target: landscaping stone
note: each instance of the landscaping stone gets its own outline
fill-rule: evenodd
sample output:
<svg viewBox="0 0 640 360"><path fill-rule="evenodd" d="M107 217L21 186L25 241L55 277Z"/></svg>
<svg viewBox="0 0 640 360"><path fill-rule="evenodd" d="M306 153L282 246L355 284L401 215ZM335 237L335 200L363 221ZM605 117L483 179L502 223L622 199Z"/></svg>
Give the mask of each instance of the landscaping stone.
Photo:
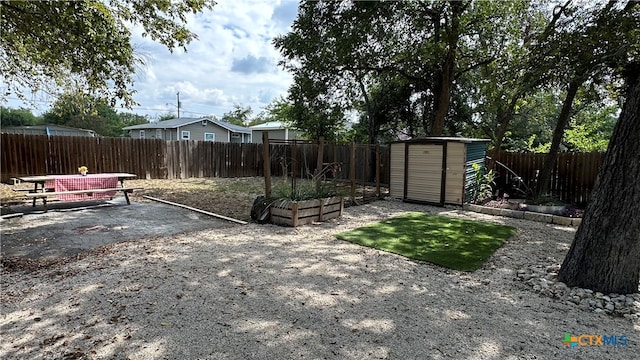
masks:
<svg viewBox="0 0 640 360"><path fill-rule="evenodd" d="M522 219L524 216L524 211L513 210L509 209L499 209L499 215L508 217Z"/></svg>
<svg viewBox="0 0 640 360"><path fill-rule="evenodd" d="M534 221L546 223L551 223L552 221L553 216L554 215L529 212L525 212L524 215L524 219Z"/></svg>
<svg viewBox="0 0 640 360"><path fill-rule="evenodd" d="M573 218L564 216L541 213L537 212L516 210L472 204L464 204L462 209L466 210L491 215L503 216L512 218L523 219L523 218L528 220L546 223L551 223L559 225L576 227L580 225L582 220L581 218Z"/></svg>
<svg viewBox="0 0 640 360"><path fill-rule="evenodd" d="M556 298L567 304L574 304L599 314L610 314L614 316L623 316L632 320L640 318L640 294L606 294L576 287L572 288L567 287L564 283L557 281L557 273L560 269L559 263L546 266L540 265L533 265L524 269L518 269L516 279L531 287L533 290L541 295Z"/></svg>
<svg viewBox="0 0 640 360"><path fill-rule="evenodd" d="M467 209L471 211L483 213L485 208L485 207L479 205L471 204L467 204Z"/></svg>
<svg viewBox="0 0 640 360"><path fill-rule="evenodd" d="M499 208L483 207L482 213L488 214L491 215L500 215L500 211L501 209Z"/></svg>
<svg viewBox="0 0 640 360"><path fill-rule="evenodd" d="M572 224L572 218L565 217L563 216L553 215L552 218L552 223L555 224L569 226L573 225Z"/></svg>

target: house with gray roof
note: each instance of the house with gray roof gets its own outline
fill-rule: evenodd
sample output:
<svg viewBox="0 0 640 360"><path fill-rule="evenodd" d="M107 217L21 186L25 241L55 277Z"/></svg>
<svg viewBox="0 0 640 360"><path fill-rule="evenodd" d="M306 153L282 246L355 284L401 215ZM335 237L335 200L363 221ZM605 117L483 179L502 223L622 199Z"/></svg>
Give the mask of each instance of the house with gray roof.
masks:
<svg viewBox="0 0 640 360"><path fill-rule="evenodd" d="M252 131L248 128L220 121L216 119L207 117L201 118L179 118L162 121L130 126L122 128L130 134L131 138L139 139L143 138L148 139L157 139L178 141L187 140L239 143L250 143L252 138Z"/></svg>
<svg viewBox="0 0 640 360"><path fill-rule="evenodd" d="M93 137L99 136L92 130L71 127L60 125L46 124L44 125L20 126L9 126L7 127L3 126L0 130L0 132L8 134L37 135L60 136L70 136Z"/></svg>

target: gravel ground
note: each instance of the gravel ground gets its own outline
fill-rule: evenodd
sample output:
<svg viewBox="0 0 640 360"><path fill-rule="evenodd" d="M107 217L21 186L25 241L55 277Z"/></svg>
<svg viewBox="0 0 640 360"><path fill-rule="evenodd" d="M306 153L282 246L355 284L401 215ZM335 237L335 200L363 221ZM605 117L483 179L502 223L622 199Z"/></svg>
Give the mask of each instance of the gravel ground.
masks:
<svg viewBox="0 0 640 360"><path fill-rule="evenodd" d="M517 275L519 270L560 264L575 233L573 228L386 200L346 209L342 219L293 229L267 225L232 226L167 237L148 238L141 241L114 244L77 259L30 271L1 271L2 287L0 331L0 359L45 359L250 359L638 359L640 340L640 320L615 316L595 312L561 298L542 295ZM483 268L473 273L458 272L337 240L333 234L393 216L416 210L495 222L517 227L519 232L500 248ZM577 346L571 350L561 342L565 333L625 336L626 346Z"/></svg>

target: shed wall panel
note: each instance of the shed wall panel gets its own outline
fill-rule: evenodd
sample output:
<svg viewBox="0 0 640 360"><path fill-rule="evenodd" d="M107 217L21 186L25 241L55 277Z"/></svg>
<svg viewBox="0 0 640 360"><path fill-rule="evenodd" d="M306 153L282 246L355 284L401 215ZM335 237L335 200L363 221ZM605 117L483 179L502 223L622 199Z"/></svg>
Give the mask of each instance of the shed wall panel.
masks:
<svg viewBox="0 0 640 360"><path fill-rule="evenodd" d="M445 203L451 204L462 205L463 199L465 172L465 144L457 142L449 142L447 145L447 161L446 176L445 199Z"/></svg>
<svg viewBox="0 0 640 360"><path fill-rule="evenodd" d="M390 150L390 185L389 192L391 197L398 198L404 198L404 186L405 178L404 174L405 170L405 143L392 143Z"/></svg>

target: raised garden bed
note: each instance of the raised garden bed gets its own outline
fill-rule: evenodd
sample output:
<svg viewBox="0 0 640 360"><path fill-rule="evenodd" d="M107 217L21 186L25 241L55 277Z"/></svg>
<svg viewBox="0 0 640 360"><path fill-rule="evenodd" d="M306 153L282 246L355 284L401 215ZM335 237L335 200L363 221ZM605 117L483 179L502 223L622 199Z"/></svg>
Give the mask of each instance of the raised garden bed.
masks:
<svg viewBox="0 0 640 360"><path fill-rule="evenodd" d="M300 201L281 200L277 201L270 207L271 215L271 221L275 224L295 227L301 225L308 224L314 222L321 222L341 216L344 206L344 201L342 197L330 197L326 198Z"/></svg>

